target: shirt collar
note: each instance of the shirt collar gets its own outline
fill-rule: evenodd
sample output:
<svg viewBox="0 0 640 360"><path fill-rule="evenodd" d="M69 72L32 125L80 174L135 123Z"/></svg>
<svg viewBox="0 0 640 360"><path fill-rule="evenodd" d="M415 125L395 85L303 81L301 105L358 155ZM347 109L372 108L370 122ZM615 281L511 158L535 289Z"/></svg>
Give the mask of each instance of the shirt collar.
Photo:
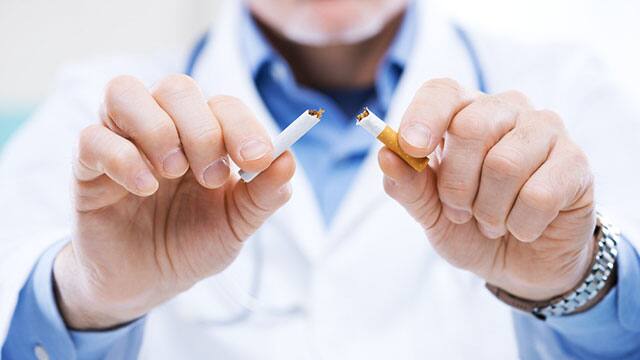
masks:
<svg viewBox="0 0 640 360"><path fill-rule="evenodd" d="M258 27L248 8L244 7L240 24L241 46L252 76L255 80L261 68L268 64L281 58L271 46ZM416 23L416 11L414 1L411 1L408 7L398 32L390 47L383 64L396 66L403 70L407 63L415 39Z"/></svg>

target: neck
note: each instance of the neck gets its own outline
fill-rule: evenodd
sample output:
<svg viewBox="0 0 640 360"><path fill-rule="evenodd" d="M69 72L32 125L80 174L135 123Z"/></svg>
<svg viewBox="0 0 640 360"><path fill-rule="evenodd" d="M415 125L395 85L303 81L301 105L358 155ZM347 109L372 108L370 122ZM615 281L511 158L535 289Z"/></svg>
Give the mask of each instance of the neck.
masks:
<svg viewBox="0 0 640 360"><path fill-rule="evenodd" d="M358 43L322 46L311 46L299 44L289 40L274 31L256 18L258 25L276 51L288 62L298 82L309 87L319 89L338 89L361 88L372 86L375 81L377 70L392 42L400 26L404 13L401 13L395 17L375 36Z"/></svg>

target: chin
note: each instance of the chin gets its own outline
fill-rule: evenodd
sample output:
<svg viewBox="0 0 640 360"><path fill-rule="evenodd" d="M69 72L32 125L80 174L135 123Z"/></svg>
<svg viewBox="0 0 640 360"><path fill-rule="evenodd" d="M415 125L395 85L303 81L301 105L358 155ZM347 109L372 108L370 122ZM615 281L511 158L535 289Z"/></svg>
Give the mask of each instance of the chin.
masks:
<svg viewBox="0 0 640 360"><path fill-rule="evenodd" d="M325 46L346 44L360 42L377 34L396 15L406 7L408 0L251 0L250 5L252 12L270 27L292 41L310 46Z"/></svg>
<svg viewBox="0 0 640 360"><path fill-rule="evenodd" d="M375 6L374 5L378 2L370 1L346 0L342 1L338 0L329 0L325 1L319 0L314 1L309 1L301 5L297 10L298 15L303 17L308 21L316 21L328 32L332 32L339 33L348 30L358 22L362 20L363 14L370 14Z"/></svg>

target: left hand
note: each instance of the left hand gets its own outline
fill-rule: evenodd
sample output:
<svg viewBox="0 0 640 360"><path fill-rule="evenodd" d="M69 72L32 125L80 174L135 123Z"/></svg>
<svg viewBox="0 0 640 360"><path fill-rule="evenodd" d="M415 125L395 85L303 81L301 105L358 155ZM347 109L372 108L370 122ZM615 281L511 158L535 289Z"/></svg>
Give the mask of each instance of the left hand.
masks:
<svg viewBox="0 0 640 360"><path fill-rule="evenodd" d="M452 80L443 79L428 81L418 92L403 119L399 130L401 148L413 157L425 157L438 148L441 152L426 171L417 173L386 147L379 154L380 165L385 175L384 187L387 193L401 204L425 229L429 240L437 252L454 266L468 270L514 295L531 300L545 300L564 293L577 286L592 262L594 244L593 233L595 225L593 179L585 154L569 137L560 117L553 112L534 110L526 97L518 92L489 95L465 90Z"/></svg>

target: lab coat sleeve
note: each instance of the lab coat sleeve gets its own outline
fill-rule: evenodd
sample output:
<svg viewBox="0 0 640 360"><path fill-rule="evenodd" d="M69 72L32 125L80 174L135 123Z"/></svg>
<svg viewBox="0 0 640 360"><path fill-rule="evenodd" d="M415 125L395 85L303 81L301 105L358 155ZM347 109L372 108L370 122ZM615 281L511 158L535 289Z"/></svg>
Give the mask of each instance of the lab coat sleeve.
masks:
<svg viewBox="0 0 640 360"><path fill-rule="evenodd" d="M150 59L145 57L139 59L127 57L103 60L66 67L57 78L55 90L40 106L29 121L18 130L0 154L0 257L0 344L4 344L20 293L41 255L56 241L71 238L73 226L72 175L71 169L74 149L77 145L78 135L83 128L99 121L98 111L103 96L105 83L119 74L132 74L150 85L165 75L177 71L173 59L159 56Z"/></svg>
<svg viewBox="0 0 640 360"><path fill-rule="evenodd" d="M69 238L71 230L71 195L69 190L71 185L71 150L82 127L96 119L95 110L91 111L85 100L86 96L75 89L81 80L64 75L60 81L61 90L56 91L40 108L34 115L12 138L0 155L0 252L0 344L4 344L5 337L17 303L19 295L38 259L52 244L61 239Z"/></svg>
<svg viewBox="0 0 640 360"><path fill-rule="evenodd" d="M133 359L137 358L142 338L144 319L139 319L131 323L108 331L95 332L69 331L66 327L57 307L53 287L52 268L55 257L59 251L67 242L63 241L56 244L47 250L39 260L21 291L5 343L2 348L2 359L20 359L37 352L46 353L51 359Z"/></svg>
<svg viewBox="0 0 640 360"><path fill-rule="evenodd" d="M576 56L563 66L557 64L546 69L557 68L556 81L550 91L556 92L553 97L559 103L544 106L558 111L564 119L571 136L587 153L595 177L596 191L596 208L621 229L625 239L620 245L618 264L618 281L616 286L597 306L581 314L552 318L542 321L526 314L516 313L513 317L522 359L572 358L597 359L636 359L640 358L640 284L640 258L638 252L640 241L640 189L637 185L640 177L640 168L637 156L640 152L640 112L637 101L624 94L617 86L604 75L603 68L594 58L587 56Z"/></svg>

